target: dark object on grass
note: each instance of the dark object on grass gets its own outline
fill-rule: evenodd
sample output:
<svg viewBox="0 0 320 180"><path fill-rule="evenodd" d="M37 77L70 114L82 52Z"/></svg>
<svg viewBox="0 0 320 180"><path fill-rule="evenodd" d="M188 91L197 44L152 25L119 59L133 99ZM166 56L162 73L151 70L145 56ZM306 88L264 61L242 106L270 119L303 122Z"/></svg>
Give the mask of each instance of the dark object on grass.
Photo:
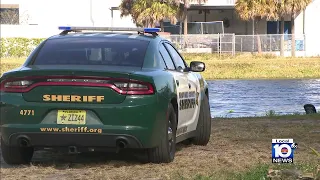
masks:
<svg viewBox="0 0 320 180"><path fill-rule="evenodd" d="M305 103L304 108L306 112L306 114L313 114L317 113L315 106L311 104L306 104Z"/></svg>

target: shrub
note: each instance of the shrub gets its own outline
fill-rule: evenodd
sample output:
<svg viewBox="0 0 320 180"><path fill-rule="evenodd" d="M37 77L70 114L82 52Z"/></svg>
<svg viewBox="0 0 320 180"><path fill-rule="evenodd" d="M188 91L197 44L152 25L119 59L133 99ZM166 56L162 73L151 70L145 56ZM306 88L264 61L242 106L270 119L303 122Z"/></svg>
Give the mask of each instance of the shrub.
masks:
<svg viewBox="0 0 320 180"><path fill-rule="evenodd" d="M0 56L3 57L24 57L29 55L35 47L41 43L44 39L45 38L1 38L1 47Z"/></svg>

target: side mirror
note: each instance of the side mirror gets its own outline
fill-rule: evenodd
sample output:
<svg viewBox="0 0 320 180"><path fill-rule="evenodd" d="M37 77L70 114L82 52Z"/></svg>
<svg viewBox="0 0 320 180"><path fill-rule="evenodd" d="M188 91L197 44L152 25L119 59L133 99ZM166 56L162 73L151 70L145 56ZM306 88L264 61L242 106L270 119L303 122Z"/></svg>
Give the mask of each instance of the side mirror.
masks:
<svg viewBox="0 0 320 180"><path fill-rule="evenodd" d="M190 64L190 70L194 72L203 72L205 69L205 63L198 61L192 61Z"/></svg>

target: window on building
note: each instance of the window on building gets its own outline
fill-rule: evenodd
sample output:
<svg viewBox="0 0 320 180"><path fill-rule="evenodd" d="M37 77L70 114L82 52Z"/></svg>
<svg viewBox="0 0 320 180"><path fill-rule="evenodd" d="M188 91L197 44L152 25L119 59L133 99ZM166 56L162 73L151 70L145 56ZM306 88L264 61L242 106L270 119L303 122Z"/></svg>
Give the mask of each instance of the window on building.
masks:
<svg viewBox="0 0 320 180"><path fill-rule="evenodd" d="M1 24L19 24L19 8L0 8L0 20Z"/></svg>

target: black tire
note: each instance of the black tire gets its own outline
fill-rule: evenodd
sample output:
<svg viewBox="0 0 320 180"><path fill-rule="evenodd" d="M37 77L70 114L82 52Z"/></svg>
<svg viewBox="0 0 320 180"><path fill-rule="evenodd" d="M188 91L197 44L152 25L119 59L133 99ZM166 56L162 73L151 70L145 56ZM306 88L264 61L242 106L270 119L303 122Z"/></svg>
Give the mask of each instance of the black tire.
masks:
<svg viewBox="0 0 320 180"><path fill-rule="evenodd" d="M207 96L206 95L203 99L201 104L199 117L197 126L196 131L196 135L193 139L192 137L192 143L196 145L200 145L204 146L207 145L210 139L211 133L211 118L210 109L209 100Z"/></svg>
<svg viewBox="0 0 320 180"><path fill-rule="evenodd" d="M1 146L2 156L5 162L10 165L11 165L30 164L34 151L35 150L31 147L15 147L9 146L5 144L2 138L1 139Z"/></svg>
<svg viewBox="0 0 320 180"><path fill-rule="evenodd" d="M172 104L169 104L169 113L168 118L166 126L166 135L161 141L160 145L156 148L148 149L148 153L149 161L153 163L169 163L173 161L175 156L176 148L176 137L177 121L177 117L174 109ZM169 132L171 128L171 139L169 136Z"/></svg>

